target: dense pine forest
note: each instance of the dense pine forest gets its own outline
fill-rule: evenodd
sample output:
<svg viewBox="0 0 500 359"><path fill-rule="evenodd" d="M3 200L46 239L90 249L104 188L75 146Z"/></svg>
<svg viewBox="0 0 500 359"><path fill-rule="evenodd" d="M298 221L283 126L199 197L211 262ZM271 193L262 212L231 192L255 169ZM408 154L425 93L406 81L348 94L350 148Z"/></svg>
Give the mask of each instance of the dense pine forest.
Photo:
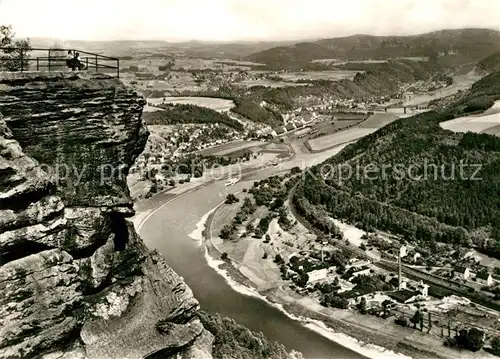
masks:
<svg viewBox="0 0 500 359"><path fill-rule="evenodd" d="M491 135L470 133L455 133L440 128L439 123L472 111L470 103L480 98L492 104L494 100L500 99L500 73L494 73L479 81L452 105L444 109L398 120L346 148L336 156L311 169L295 193L295 202L307 200L308 205L319 206L335 217L357 225L367 230L379 229L402 235L406 239L432 246L436 241L470 246L474 245L490 254L500 257L500 138Z"/></svg>

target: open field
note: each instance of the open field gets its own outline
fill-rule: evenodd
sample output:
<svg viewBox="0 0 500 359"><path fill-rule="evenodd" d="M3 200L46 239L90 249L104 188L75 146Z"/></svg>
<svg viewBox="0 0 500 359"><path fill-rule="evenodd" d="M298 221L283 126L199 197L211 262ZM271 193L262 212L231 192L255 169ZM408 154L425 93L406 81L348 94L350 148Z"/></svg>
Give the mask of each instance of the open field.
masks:
<svg viewBox="0 0 500 359"><path fill-rule="evenodd" d="M230 153L253 147L262 146L266 142L255 141L237 141L205 149L199 152L203 155L209 155L220 156L230 154Z"/></svg>
<svg viewBox="0 0 500 359"><path fill-rule="evenodd" d="M480 133L482 133L496 136L500 136L500 125L499 125L492 127L485 130Z"/></svg>
<svg viewBox="0 0 500 359"><path fill-rule="evenodd" d="M312 130L316 130L319 133L324 133L325 135L330 134L334 132L336 132L344 128L358 124L361 120L349 120L335 121L329 120L327 121L323 121L316 124L312 127Z"/></svg>
<svg viewBox="0 0 500 359"><path fill-rule="evenodd" d="M121 67L126 68L130 66L138 66L141 72L148 72L159 73L164 72L159 70L159 66L164 66L170 61L174 62L173 70L185 69L186 70L202 70L206 69L215 70L250 70L256 66L260 66L260 64L244 61L239 61L215 59L187 58L179 58L171 59L166 54L164 58L157 58L122 60L120 62Z"/></svg>
<svg viewBox="0 0 500 359"><path fill-rule="evenodd" d="M366 120L359 125L360 128L380 128L398 119L398 116L394 114L390 113L375 113Z"/></svg>
<svg viewBox="0 0 500 359"><path fill-rule="evenodd" d="M416 62L421 61L427 61L430 59L427 57L399 57L398 59L405 60L418 61Z"/></svg>
<svg viewBox="0 0 500 359"><path fill-rule="evenodd" d="M255 80L245 80L234 84L245 87L260 86L271 87L276 88L280 87L301 86L306 86L309 84L301 83L296 83L281 81L275 81L267 79L259 79Z"/></svg>
<svg viewBox="0 0 500 359"><path fill-rule="evenodd" d="M371 133L375 132L378 128L354 128L350 129L314 139L308 141L309 145L313 151L320 151L327 148L349 142L354 141Z"/></svg>
<svg viewBox="0 0 500 359"><path fill-rule="evenodd" d="M278 143L272 142L270 143L269 143L263 147L263 150L270 151L283 151L288 149L288 147L287 145L283 143Z"/></svg>
<svg viewBox="0 0 500 359"><path fill-rule="evenodd" d="M260 148L262 151L262 153L272 154L276 154L278 159L286 158L292 155L290 148L287 144L281 143L268 143L268 144Z"/></svg>
<svg viewBox="0 0 500 359"><path fill-rule="evenodd" d="M352 63L356 64L357 63L384 63L388 61L386 60L365 60L351 61L347 61L336 59L316 59L311 61L313 63L333 63L341 65L343 64Z"/></svg>
<svg viewBox="0 0 500 359"><path fill-rule="evenodd" d="M135 80L139 83L144 81L146 84L146 88L150 89L168 91L182 91L185 89L193 91L197 89L202 89L203 87L196 84L194 77L188 73L180 73L177 75L169 75L170 78L166 80Z"/></svg>
<svg viewBox="0 0 500 359"><path fill-rule="evenodd" d="M214 63L217 64L227 65L232 66L230 65L241 66L265 66L265 64L257 63L249 61L243 61L233 60L227 59L229 60L215 60Z"/></svg>
<svg viewBox="0 0 500 359"><path fill-rule="evenodd" d="M437 90L431 93L418 94L414 95L411 99L403 103L404 106L408 106L417 105L430 102L432 100L441 98L446 97L452 95L456 93L460 90L464 90L470 87L472 84L480 79L480 77L472 73L467 73L466 75L454 76L454 83L451 85Z"/></svg>
<svg viewBox="0 0 500 359"><path fill-rule="evenodd" d="M142 79L132 72L125 71L122 69L120 76L121 80L127 85L130 86L135 85L139 90L146 91L150 91L154 90L159 91L175 92L190 91L200 91L207 88L204 86L196 82L196 78L191 73L187 72L172 71L162 79L159 71L149 71L145 70L144 74L151 74L148 76L158 76L158 78L147 79L147 78Z"/></svg>
<svg viewBox="0 0 500 359"><path fill-rule="evenodd" d="M440 123L440 125L443 129L447 129L456 132L468 132L485 133L493 135L500 136L500 112L497 112L500 105L500 101L497 101L491 109L485 112L490 114L484 114L477 116L466 116Z"/></svg>
<svg viewBox="0 0 500 359"><path fill-rule="evenodd" d="M498 133L498 128L500 124L500 117L498 114L489 115L480 117L464 117L444 122L439 125L444 129L447 129L456 132L464 132L487 133L494 134Z"/></svg>
<svg viewBox="0 0 500 359"><path fill-rule="evenodd" d="M211 69L234 70L251 70L255 66L262 66L262 64L255 63L246 61L240 61L220 59L212 59L190 58L185 58L181 59L176 59L174 69L184 68L189 70L196 69Z"/></svg>
<svg viewBox="0 0 500 359"><path fill-rule="evenodd" d="M167 97L163 98L149 98L146 100L150 103L155 104L167 103L176 104L190 104L202 107L206 107L216 111L227 111L234 107L234 102L231 100L222 99L218 98L200 97Z"/></svg>
<svg viewBox="0 0 500 359"><path fill-rule="evenodd" d="M491 108L485 111L482 115L488 115L498 113L500 112L500 101L496 101Z"/></svg>
<svg viewBox="0 0 500 359"><path fill-rule="evenodd" d="M306 145L308 145L311 151L321 151L334 146L354 141L362 137L374 132L378 129L394 121L400 117L396 115L388 113L376 113L364 121L358 120L345 120L330 122L332 121L324 121L314 126L314 128L319 133L324 134L320 137L306 141ZM341 129L346 128L345 131Z"/></svg>

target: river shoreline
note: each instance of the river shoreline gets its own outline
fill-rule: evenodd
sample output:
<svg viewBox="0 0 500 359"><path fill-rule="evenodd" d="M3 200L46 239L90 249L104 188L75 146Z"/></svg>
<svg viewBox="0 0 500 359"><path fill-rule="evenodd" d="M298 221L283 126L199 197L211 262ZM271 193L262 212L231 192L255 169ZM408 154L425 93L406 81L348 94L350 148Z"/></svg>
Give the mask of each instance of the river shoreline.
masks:
<svg viewBox="0 0 500 359"><path fill-rule="evenodd" d="M258 286L242 273L234 261L220 261L220 252L214 245L204 232L210 216L218 208L215 202L211 210L200 216L195 229L189 236L197 242L198 246L203 247L205 262L212 268L225 280L233 290L243 295L260 299L278 310L304 327L309 329L337 344L369 358L400 359L404 358L423 359L473 358L456 351L451 352L440 343L430 343L424 336L418 337L418 331L408 340L402 340L389 332L383 327L375 329L363 325L363 320L369 320L368 316L353 318L348 322L341 319L328 317L300 302L284 290L271 289L266 291L258 290ZM155 212L179 197L202 188L208 184L190 184L189 188L177 189L177 193L166 195L160 194L149 200L136 204L139 208L132 220L138 230ZM392 330L404 330L405 328L398 327L391 323Z"/></svg>
<svg viewBox="0 0 500 359"><path fill-rule="evenodd" d="M206 226L210 219L216 212L218 205L200 219L196 230L189 235L205 248L205 258L209 266L218 272L235 291L245 295L257 297L273 306L305 327L340 345L371 359L438 359L481 358L475 353L466 353L457 351L444 347L439 339L411 329L399 327L386 320L386 325L375 329L363 324L365 319L370 320L369 316L364 316L360 314L352 315L349 321L323 314L294 298L291 290L284 288L275 288L267 290L259 290L257 285L240 271L239 264L229 258L228 260L220 260L221 252L213 242ZM397 333L407 329L410 334L402 339Z"/></svg>
<svg viewBox="0 0 500 359"><path fill-rule="evenodd" d="M199 247L203 247L204 259L209 267L213 268L233 290L245 296L257 298L267 303L304 327L341 346L351 350L365 357L376 359L400 359L404 358L421 359L448 359L483 358L477 354L470 352L466 353L452 350L443 346L440 340L433 340L424 334L412 330L411 338L397 338L392 332L406 330L391 323L378 323L376 328L370 328L362 323L370 320L370 316L358 316L346 321L341 318L327 316L301 302L282 289L258 290L258 286L242 273L234 261L220 261L221 252L208 237L205 228L211 215L215 214L217 208L222 204L215 202L211 210L200 216L195 228L188 236L195 241ZM207 184L197 186L193 184L193 188L182 190L177 194L165 196L157 195L157 200L150 199L147 203L135 203L140 208L132 219L137 230L157 211L179 197L202 188Z"/></svg>
<svg viewBox="0 0 500 359"><path fill-rule="evenodd" d="M366 327L362 322L370 320L370 316L359 316L347 322L340 318L327 316L305 305L282 290L271 289L266 291L255 289L259 286L253 284L239 269L233 262L219 260L221 253L207 236L205 228L210 217L222 203L215 202L211 210L204 214L200 213L194 229L190 234L185 233L191 240L196 241L196 246L204 248L202 257L208 266L214 269L219 276L236 292L245 296L259 299L278 310L302 326L316 333L330 341L368 358L400 359L410 357L414 359L451 359L480 358L477 353L453 351L443 346L441 341L436 340L432 342L426 335L416 331L410 330L413 334L411 338L406 338L402 340L391 334L390 330L397 332L408 328L398 327L391 323L386 325L378 323L376 329ZM195 188L179 193L175 197L168 196L143 204L132 220L135 226L139 230L149 217L172 201L181 196L186 195L204 186L195 186Z"/></svg>

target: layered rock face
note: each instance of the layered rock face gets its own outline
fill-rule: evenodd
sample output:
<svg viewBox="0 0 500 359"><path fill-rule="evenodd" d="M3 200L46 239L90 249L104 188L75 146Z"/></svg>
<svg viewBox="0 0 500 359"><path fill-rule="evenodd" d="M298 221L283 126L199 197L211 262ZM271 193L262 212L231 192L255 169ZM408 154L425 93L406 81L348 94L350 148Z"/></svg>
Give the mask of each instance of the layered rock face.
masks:
<svg viewBox="0 0 500 359"><path fill-rule="evenodd" d="M199 305L181 278L169 268L159 254L148 250L126 218L133 215L133 205L126 183L127 171L144 147L149 134L140 118L145 101L142 96L124 86L121 82L105 75L76 74L0 73L0 158L0 358L143 358L153 353L181 358L211 358L212 337L203 327L196 315Z"/></svg>

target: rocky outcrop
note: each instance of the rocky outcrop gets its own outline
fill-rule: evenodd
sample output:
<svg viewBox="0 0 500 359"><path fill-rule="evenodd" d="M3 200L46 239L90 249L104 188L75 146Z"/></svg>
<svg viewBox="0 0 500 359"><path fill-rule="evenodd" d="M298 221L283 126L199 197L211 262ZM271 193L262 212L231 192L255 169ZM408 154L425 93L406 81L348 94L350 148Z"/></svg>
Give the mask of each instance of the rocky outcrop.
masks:
<svg viewBox="0 0 500 359"><path fill-rule="evenodd" d="M175 354L180 358L211 358L212 335L205 330L197 316L199 305L184 282L164 261L158 253L149 251L126 218L134 213L126 182L128 170L144 147L148 133L140 118L145 101L143 97L106 75L18 73L0 75L0 164L0 358L143 358L153 353Z"/></svg>

